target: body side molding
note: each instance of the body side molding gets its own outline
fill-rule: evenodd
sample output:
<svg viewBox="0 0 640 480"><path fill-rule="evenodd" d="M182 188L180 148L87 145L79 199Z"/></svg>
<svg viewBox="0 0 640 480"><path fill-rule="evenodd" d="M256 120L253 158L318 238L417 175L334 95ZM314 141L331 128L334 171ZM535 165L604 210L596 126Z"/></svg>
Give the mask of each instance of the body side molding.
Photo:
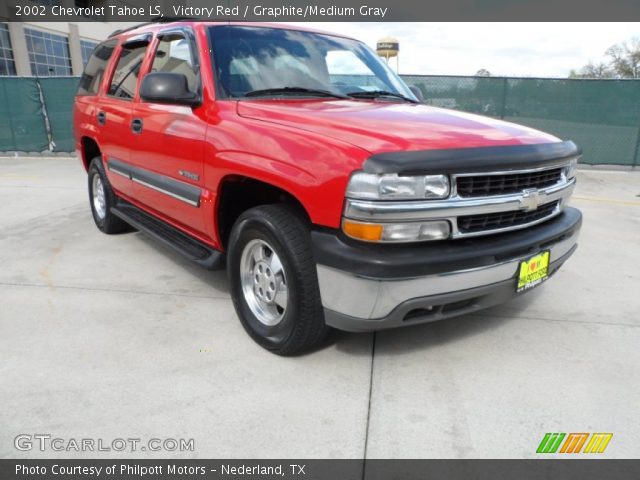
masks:
<svg viewBox="0 0 640 480"><path fill-rule="evenodd" d="M199 207L202 189L184 182L144 169L129 164L121 160L111 157L108 161L108 170L117 174L128 178L134 182L159 192L195 207Z"/></svg>

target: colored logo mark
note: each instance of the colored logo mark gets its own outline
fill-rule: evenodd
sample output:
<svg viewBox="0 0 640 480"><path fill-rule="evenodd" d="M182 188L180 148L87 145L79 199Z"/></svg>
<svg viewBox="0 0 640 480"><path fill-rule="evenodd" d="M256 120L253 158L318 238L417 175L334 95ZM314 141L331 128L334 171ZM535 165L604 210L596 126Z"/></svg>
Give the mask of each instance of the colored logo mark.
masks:
<svg viewBox="0 0 640 480"><path fill-rule="evenodd" d="M546 433L538 447L536 453L546 454L563 453L571 454L582 453L592 454L599 453L603 453L611 440L613 433Z"/></svg>

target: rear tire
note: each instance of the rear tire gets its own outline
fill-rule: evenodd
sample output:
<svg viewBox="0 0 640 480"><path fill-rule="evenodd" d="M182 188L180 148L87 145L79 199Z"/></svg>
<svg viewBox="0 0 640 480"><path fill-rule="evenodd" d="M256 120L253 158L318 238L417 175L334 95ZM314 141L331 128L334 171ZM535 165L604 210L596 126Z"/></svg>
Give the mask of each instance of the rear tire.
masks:
<svg viewBox="0 0 640 480"><path fill-rule="evenodd" d="M316 270L311 248L309 223L294 208L284 205L266 205L253 208L243 213L235 223L230 235L227 262L231 293L235 309L245 330L259 345L278 355L294 355L310 350L322 341L329 330L325 323Z"/></svg>
<svg viewBox="0 0 640 480"><path fill-rule="evenodd" d="M112 189L105 174L103 165L102 158L99 156L92 159L88 173L88 188L90 205L94 221L99 230L106 234L115 234L133 230L126 222L111 213L111 207L116 204L117 198Z"/></svg>

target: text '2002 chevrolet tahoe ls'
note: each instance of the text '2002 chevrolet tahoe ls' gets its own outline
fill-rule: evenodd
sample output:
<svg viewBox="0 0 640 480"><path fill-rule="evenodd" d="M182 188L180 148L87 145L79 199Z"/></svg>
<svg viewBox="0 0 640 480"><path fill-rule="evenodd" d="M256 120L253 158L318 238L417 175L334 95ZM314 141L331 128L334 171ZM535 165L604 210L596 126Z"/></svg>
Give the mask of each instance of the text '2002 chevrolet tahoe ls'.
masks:
<svg viewBox="0 0 640 480"><path fill-rule="evenodd" d="M275 25L179 21L147 24L115 34L96 48L81 79L73 113L77 148L88 174L89 198L95 224L106 234L135 228L153 236L207 268L216 268L226 261L233 303L243 326L256 342L282 356L305 351L318 344L330 327L351 331L372 331L439 320L498 304L534 287L554 273L576 249L582 214L567 204L574 187L579 150L573 143L523 126L420 104L415 94L363 43L343 36Z"/></svg>

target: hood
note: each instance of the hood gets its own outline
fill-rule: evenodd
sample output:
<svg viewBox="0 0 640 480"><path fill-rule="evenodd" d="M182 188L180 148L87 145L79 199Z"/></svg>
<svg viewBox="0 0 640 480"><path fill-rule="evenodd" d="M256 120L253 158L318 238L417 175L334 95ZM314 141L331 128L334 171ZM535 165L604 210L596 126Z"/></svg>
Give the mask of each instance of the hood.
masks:
<svg viewBox="0 0 640 480"><path fill-rule="evenodd" d="M314 132L346 142L364 149L373 154L386 152L510 145L521 145L559 142L556 137L530 128L486 117L423 105L383 101L315 100L264 100L238 101L237 112L243 117L276 123Z"/></svg>

